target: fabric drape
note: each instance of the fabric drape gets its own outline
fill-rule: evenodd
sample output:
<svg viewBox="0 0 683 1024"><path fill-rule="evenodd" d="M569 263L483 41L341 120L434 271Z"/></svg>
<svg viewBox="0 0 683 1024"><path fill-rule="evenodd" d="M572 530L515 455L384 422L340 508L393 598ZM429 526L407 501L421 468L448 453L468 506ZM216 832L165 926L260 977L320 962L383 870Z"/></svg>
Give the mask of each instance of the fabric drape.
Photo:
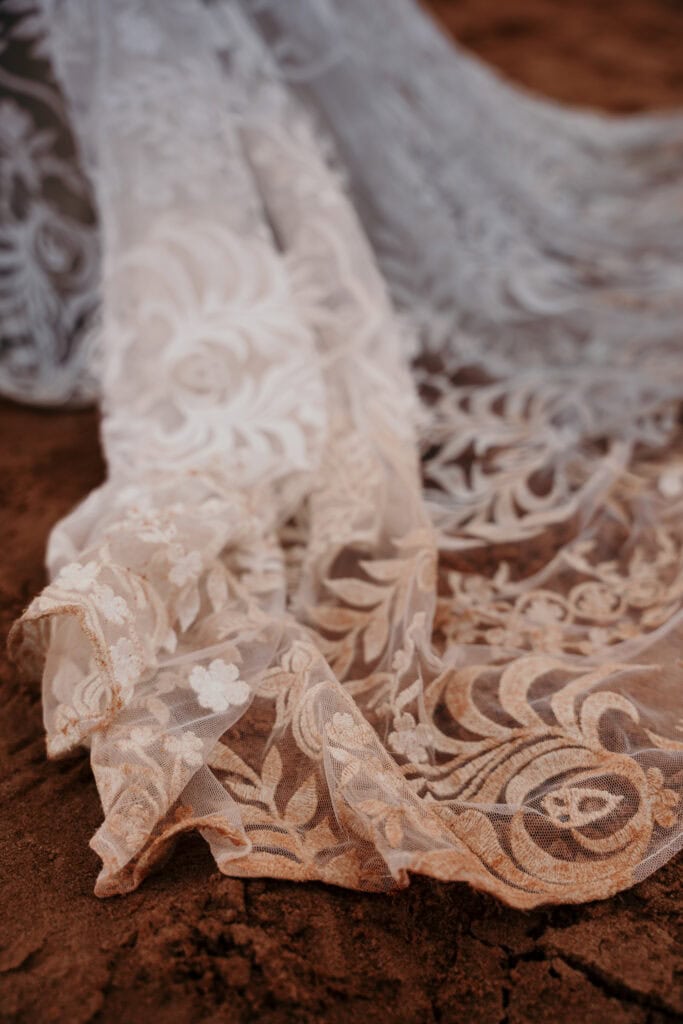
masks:
<svg viewBox="0 0 683 1024"><path fill-rule="evenodd" d="M103 861L98 895L133 889L183 830L198 829L225 874L322 880L358 889L390 889L415 873L465 881L519 907L605 897L647 876L682 846L683 726L680 644L683 627L683 344L683 118L672 116L615 119L565 110L514 89L446 40L411 0L189 0L8 0L7 39L32 62L2 67L0 82L13 92L0 106L0 146L5 154L0 215L1 387L6 396L43 403L100 400L108 479L53 530L47 555L51 581L11 631L10 652L31 678L41 677L49 754L87 747L105 815L91 843Z"/></svg>

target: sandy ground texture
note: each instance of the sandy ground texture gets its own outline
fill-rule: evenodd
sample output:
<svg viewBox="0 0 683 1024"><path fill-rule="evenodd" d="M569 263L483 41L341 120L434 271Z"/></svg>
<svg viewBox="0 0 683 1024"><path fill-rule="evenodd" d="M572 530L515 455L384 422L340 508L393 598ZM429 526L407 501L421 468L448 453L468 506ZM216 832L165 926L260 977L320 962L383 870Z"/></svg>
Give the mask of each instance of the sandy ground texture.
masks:
<svg viewBox="0 0 683 1024"><path fill-rule="evenodd" d="M580 1022L584 1024L655 1024L683 1019L683 884L680 858L631 891L604 903L526 913L512 911L462 885L415 879L409 889L390 896L360 895L317 885L231 880L218 874L200 838L185 838L170 863L133 895L100 902L91 894L98 863L87 842L101 820L99 802L86 757L56 764L45 760L38 689L20 685L5 658L0 666L3 699L0 720L0 1022L130 1024L157 1022L375 1022L501 1024ZM433 5L461 40L523 83L560 98L622 111L683 104L683 2L670 0L434 0ZM0 629L6 629L43 582L42 556L49 526L103 477L95 414L38 412L0 405L1 609Z"/></svg>

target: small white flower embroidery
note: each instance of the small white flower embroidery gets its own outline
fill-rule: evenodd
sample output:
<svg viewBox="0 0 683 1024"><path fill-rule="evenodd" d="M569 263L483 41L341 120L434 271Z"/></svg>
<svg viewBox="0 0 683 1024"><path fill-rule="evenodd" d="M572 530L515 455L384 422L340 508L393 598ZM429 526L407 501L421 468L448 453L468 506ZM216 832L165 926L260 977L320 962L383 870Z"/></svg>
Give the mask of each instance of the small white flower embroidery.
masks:
<svg viewBox="0 0 683 1024"><path fill-rule="evenodd" d="M99 564L93 560L83 565L78 562L71 563L63 567L54 582L61 587L72 590L81 591L85 591L91 587L95 581L99 571Z"/></svg>
<svg viewBox="0 0 683 1024"><path fill-rule="evenodd" d="M417 725L412 714L406 712L395 721L396 731L390 733L388 739L390 748L397 754L405 756L412 764L425 763L429 758L426 748L431 745L432 738L430 728L424 724Z"/></svg>
<svg viewBox="0 0 683 1024"><path fill-rule="evenodd" d="M165 744L166 749L172 754L180 758L188 765L192 767L199 767L203 762L203 743L200 737L191 731L187 731L181 735L170 735L166 737Z"/></svg>
<svg viewBox="0 0 683 1024"><path fill-rule="evenodd" d="M199 703L201 707L217 712L226 711L230 706L243 704L248 698L250 694L250 689L247 683L239 678L239 671L236 665L226 662L221 659L214 659L207 668L199 665L193 669L189 678L190 685L195 692Z"/></svg>
<svg viewBox="0 0 683 1024"><path fill-rule="evenodd" d="M129 610L126 601L121 596L117 596L111 587L105 584L99 584L94 591L94 597L96 605L107 621L120 625L129 617Z"/></svg>
<svg viewBox="0 0 683 1024"><path fill-rule="evenodd" d="M122 523L116 529L133 527L139 540L152 544L171 544L177 537L177 528L173 522L169 522L157 511L138 501L138 505L133 508L129 508ZM136 495L132 491L131 498Z"/></svg>
<svg viewBox="0 0 683 1024"><path fill-rule="evenodd" d="M361 748L373 743L376 737L371 728L364 722L357 722L349 712L335 712L331 720L326 725L326 730L329 740L344 747Z"/></svg>
<svg viewBox="0 0 683 1024"><path fill-rule="evenodd" d="M110 652L115 681L125 690L132 688L140 674L141 667L138 655L130 639L123 637L110 647Z"/></svg>
<svg viewBox="0 0 683 1024"><path fill-rule="evenodd" d="M183 587L187 583L195 581L200 575L202 567L201 554L197 551L192 551L176 559L172 568L169 574L170 581L179 587Z"/></svg>
<svg viewBox="0 0 683 1024"><path fill-rule="evenodd" d="M152 745L158 734L148 726L138 726L132 728L129 735L123 739L119 740L116 745L120 750L134 752Z"/></svg>

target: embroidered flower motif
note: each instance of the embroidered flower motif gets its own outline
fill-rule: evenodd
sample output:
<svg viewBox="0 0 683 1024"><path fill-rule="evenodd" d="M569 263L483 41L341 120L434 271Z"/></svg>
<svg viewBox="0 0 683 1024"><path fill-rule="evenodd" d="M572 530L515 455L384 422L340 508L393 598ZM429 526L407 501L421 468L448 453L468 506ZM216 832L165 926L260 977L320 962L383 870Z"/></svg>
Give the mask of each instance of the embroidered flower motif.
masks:
<svg viewBox="0 0 683 1024"><path fill-rule="evenodd" d="M162 515L159 510L147 507L138 498L138 505L127 510L121 523L116 525L112 530L133 529L137 538L145 543L156 544L170 544L175 541L177 534L177 527L171 520L168 513Z"/></svg>
<svg viewBox="0 0 683 1024"><path fill-rule="evenodd" d="M202 765L203 761L203 742L200 737L191 731L187 731L179 735L170 735L165 738L165 748L173 755L179 758L190 767L198 767Z"/></svg>
<svg viewBox="0 0 683 1024"><path fill-rule="evenodd" d="M655 767L650 767L647 771L648 789L650 794L653 818L656 823L662 828L667 829L674 827L678 817L675 810L679 803L679 798L676 792L664 786L664 778L661 770Z"/></svg>
<svg viewBox="0 0 683 1024"><path fill-rule="evenodd" d="M244 704L250 695L250 689L247 683L239 677L239 670L235 664L227 663L221 659L214 659L207 668L199 665L193 669L189 678L190 685L195 692L200 706L215 712L224 712L231 706Z"/></svg>
<svg viewBox="0 0 683 1024"><path fill-rule="evenodd" d="M150 726L136 726L130 730L129 735L118 741L116 745L120 750L134 753L151 745L158 735Z"/></svg>
<svg viewBox="0 0 683 1024"><path fill-rule="evenodd" d="M130 736L131 741L137 746L142 747L148 746L157 738L157 734L150 726L138 726L131 729Z"/></svg>
<svg viewBox="0 0 683 1024"><path fill-rule="evenodd" d="M88 590L94 583L99 572L99 564L93 560L83 565L78 562L71 563L63 567L54 582L65 589L74 590L81 592Z"/></svg>
<svg viewBox="0 0 683 1024"><path fill-rule="evenodd" d="M201 554L197 551L191 551L175 559L173 566L169 574L169 578L172 583L179 587L183 587L188 583L193 582L199 577L202 567Z"/></svg>
<svg viewBox="0 0 683 1024"><path fill-rule="evenodd" d="M133 850L140 847L150 835L155 822L155 816L152 807L137 802L130 804L126 804L122 809L111 814L108 819L108 824L110 831L122 839L128 849Z"/></svg>
<svg viewBox="0 0 683 1024"><path fill-rule="evenodd" d="M495 586L489 579L477 574L465 574L458 572L450 572L448 578L450 588L455 596L463 595L466 599L462 603L466 606L470 604L477 606L484 606L492 603L496 598Z"/></svg>
<svg viewBox="0 0 683 1024"><path fill-rule="evenodd" d="M124 598L115 594L112 588L105 584L99 584L96 588L94 594L94 598L96 605L107 621L121 626L125 620L129 618L129 610L126 602Z"/></svg>
<svg viewBox="0 0 683 1024"><path fill-rule="evenodd" d="M427 749L431 744L432 737L430 728L424 724L416 724L414 716L409 713L405 713L395 720L396 731L390 733L388 739L389 745L394 752L405 757L412 763L425 763L429 758Z"/></svg>
<svg viewBox="0 0 683 1024"><path fill-rule="evenodd" d="M535 593L526 603L519 602L517 609L519 613L535 624L544 625L554 625L564 619L566 614L564 603L558 596L541 593Z"/></svg>
<svg viewBox="0 0 683 1024"><path fill-rule="evenodd" d="M367 724L357 722L349 712L335 712L332 716L331 721L327 723L326 730L329 740L342 746L356 748L365 746L376 739L374 732Z"/></svg>
<svg viewBox="0 0 683 1024"><path fill-rule="evenodd" d="M141 669L140 659L131 640L123 636L114 645L110 646L110 653L115 681L125 690L131 689L139 677Z"/></svg>
<svg viewBox="0 0 683 1024"><path fill-rule="evenodd" d="M569 604L572 612L579 617L593 622L598 625L608 625L617 621L623 610L623 595L608 583L592 580L578 585L573 588L569 596Z"/></svg>

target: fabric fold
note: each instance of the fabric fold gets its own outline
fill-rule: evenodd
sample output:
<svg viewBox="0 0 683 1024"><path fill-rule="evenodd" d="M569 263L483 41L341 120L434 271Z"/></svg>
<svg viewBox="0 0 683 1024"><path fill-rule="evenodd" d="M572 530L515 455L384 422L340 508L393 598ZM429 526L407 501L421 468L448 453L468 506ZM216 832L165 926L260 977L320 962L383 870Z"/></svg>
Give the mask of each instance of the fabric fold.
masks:
<svg viewBox="0 0 683 1024"><path fill-rule="evenodd" d="M665 213L678 203L679 119L621 122L554 109L514 90L446 43L407 0L355 3L188 3L184 0L46 0L43 9L57 72L95 193L102 253L97 360L108 481L55 528L47 555L52 580L12 630L11 652L33 678L41 674L49 754L87 746L106 818L92 841L104 864L95 891L103 896L135 888L185 829L201 831L221 870L386 891L417 873L467 882L519 907L606 897L640 880L683 845L683 746L679 646L683 593L680 242ZM455 98L451 114L432 100L449 90Z"/></svg>

